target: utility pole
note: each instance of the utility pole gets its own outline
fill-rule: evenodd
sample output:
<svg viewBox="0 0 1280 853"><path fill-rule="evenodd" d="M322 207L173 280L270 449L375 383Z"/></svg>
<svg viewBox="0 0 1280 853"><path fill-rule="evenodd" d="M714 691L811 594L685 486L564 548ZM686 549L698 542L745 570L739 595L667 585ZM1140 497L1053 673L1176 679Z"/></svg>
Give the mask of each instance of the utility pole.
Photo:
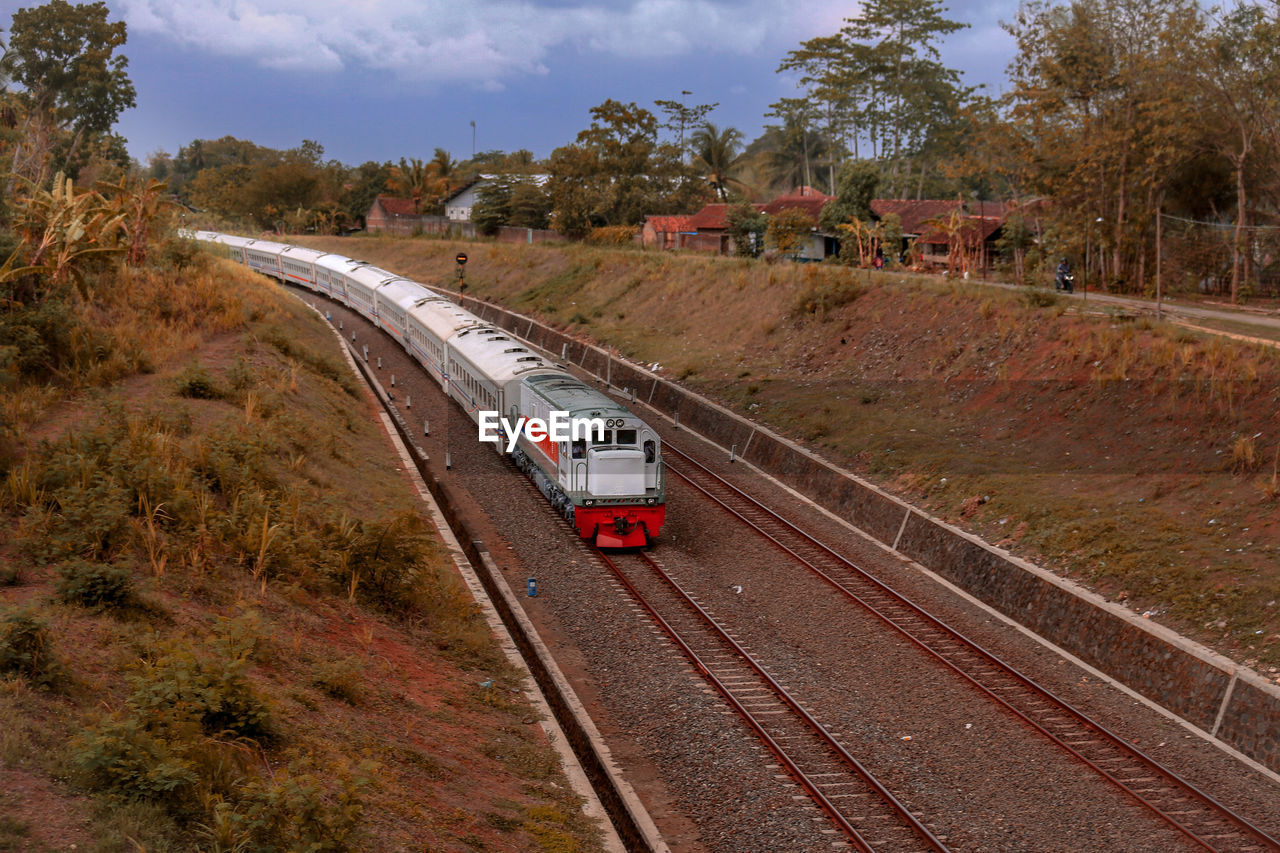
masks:
<svg viewBox="0 0 1280 853"><path fill-rule="evenodd" d="M687 90L682 90L679 139L680 153L682 161L685 155L684 136L684 128L686 120L686 112L687 108L685 102L685 97L693 93Z"/></svg>
<svg viewBox="0 0 1280 853"><path fill-rule="evenodd" d="M473 118L470 122L473 137L472 142L472 160L474 160L476 155L476 122Z"/></svg>

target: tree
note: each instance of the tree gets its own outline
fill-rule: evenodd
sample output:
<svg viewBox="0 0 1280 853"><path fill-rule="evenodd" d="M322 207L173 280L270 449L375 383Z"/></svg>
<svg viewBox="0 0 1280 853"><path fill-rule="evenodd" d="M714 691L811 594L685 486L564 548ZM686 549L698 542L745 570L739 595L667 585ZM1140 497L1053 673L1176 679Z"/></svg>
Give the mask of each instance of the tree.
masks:
<svg viewBox="0 0 1280 853"><path fill-rule="evenodd" d="M499 227L507 223L510 217L510 211L513 188L513 183L508 176L499 176L492 180L483 182L476 191L476 200L471 211L471 219L479 233L488 236L496 234Z"/></svg>
<svg viewBox="0 0 1280 853"><path fill-rule="evenodd" d="M733 245L735 255L746 257L758 257L764 248L765 238L769 223L769 217L750 203L744 202L731 206L726 213L727 232Z"/></svg>
<svg viewBox="0 0 1280 853"><path fill-rule="evenodd" d="M784 208L769 218L769 222L766 233L766 244L779 254L797 258L803 250L806 241L816 225L815 220L805 211L795 208Z"/></svg>
<svg viewBox="0 0 1280 853"><path fill-rule="evenodd" d="M873 218L871 203L880 180L879 168L869 161L851 161L841 168L836 186L836 199L824 206L818 220L825 231L835 231L838 225L856 220L870 222Z"/></svg>
<svg viewBox="0 0 1280 853"><path fill-rule="evenodd" d="M447 150L438 147L434 149L432 160L427 163L427 172L430 177L428 192L431 206L438 208L451 193L453 189L457 175L457 164Z"/></svg>
<svg viewBox="0 0 1280 853"><path fill-rule="evenodd" d="M694 153L693 167L704 175L722 203L727 199L729 183L743 185L730 175L739 164L739 150L743 138L740 131L732 127L727 127L721 130L709 121L693 134L691 141Z"/></svg>
<svg viewBox="0 0 1280 853"><path fill-rule="evenodd" d="M873 103L874 87L870 51L866 46L857 44L842 33L814 38L802 43L799 49L790 51L779 65L778 72L801 72L798 85L807 89L807 101L822 105L817 111L823 119L828 155L828 182L835 185L835 169L846 150L845 140L856 127L858 103ZM857 156L857 134L853 133L854 156Z"/></svg>
<svg viewBox="0 0 1280 853"><path fill-rule="evenodd" d="M386 187L399 197L413 199L415 211L421 211L425 199L430 198L438 185L436 175L430 167L418 158L401 158L398 165L391 167Z"/></svg>
<svg viewBox="0 0 1280 853"><path fill-rule="evenodd" d="M86 139L109 131L122 111L135 105L135 89L126 72L127 58L114 52L126 43L126 25L122 22L108 22L108 8L104 2L73 6L64 0L52 0L44 6L20 9L13 16L8 54L13 80L24 88L21 98L29 110L22 143L15 148L12 172L34 179L46 173L48 155L60 140L59 160L73 165Z"/></svg>
<svg viewBox="0 0 1280 853"><path fill-rule="evenodd" d="M667 116L667 121L660 126L677 132L677 145L681 159L685 156L685 129L699 126L705 123L707 115L718 106L718 103L696 105L692 107L687 107L681 102L669 100L655 100L655 104ZM688 91L682 94L693 94Z"/></svg>
<svg viewBox="0 0 1280 853"><path fill-rule="evenodd" d="M347 184L344 188L340 197L341 210L348 222L355 222L364 217L372 206L374 199L385 190L391 175L391 164L367 161L349 172Z"/></svg>
<svg viewBox="0 0 1280 853"><path fill-rule="evenodd" d="M1215 136L1215 149L1230 161L1234 178L1236 198L1236 218L1232 248L1230 289L1232 303L1239 300L1242 280L1250 278L1251 254L1248 243L1250 211L1250 174L1268 142L1272 147L1271 158L1280 151L1280 26L1259 6L1243 5L1227 13L1203 44L1198 65L1206 70L1195 77L1205 95L1206 115L1228 131Z"/></svg>
<svg viewBox="0 0 1280 853"><path fill-rule="evenodd" d="M1014 147L1029 192L1052 197L1055 203L1048 213L1064 254L1082 255L1086 242L1098 251L1085 261L1085 272L1096 261L1103 284L1141 288L1153 244L1154 212L1159 200L1171 187L1171 179L1184 173L1180 166L1199 149L1208 126L1196 117L1202 109L1184 75L1197 66L1188 48L1202 39L1203 16L1190 0L1079 0L1070 7L1057 7L1038 2L1024 5L1008 28L1018 41L1019 51L1011 67L1012 90L1006 100Z"/></svg>
<svg viewBox="0 0 1280 853"><path fill-rule="evenodd" d="M644 216L688 210L708 195L682 162L677 146L661 143L657 137L657 121L653 114L633 103L624 104L611 99L591 109L592 125L578 134L574 144L554 150L548 166L550 174L546 189L552 203L552 226L565 235L582 236L595 227L638 224Z"/></svg>

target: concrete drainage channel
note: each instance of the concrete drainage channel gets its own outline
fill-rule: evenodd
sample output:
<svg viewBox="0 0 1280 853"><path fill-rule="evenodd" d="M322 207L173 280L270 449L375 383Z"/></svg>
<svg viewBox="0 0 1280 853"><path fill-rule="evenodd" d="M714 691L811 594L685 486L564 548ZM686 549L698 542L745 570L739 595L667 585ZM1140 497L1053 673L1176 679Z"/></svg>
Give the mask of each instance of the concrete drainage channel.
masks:
<svg viewBox="0 0 1280 853"><path fill-rule="evenodd" d="M346 339L334 330L346 349L349 360L387 415L406 452L406 461L412 463L484 591L519 652L613 826L623 850L665 852L668 848L638 796L617 770L603 738L532 626L482 541L474 536L455 508L456 502L445 485L429 470L427 454L415 442L414 435L372 371ZM615 842L608 849L619 849Z"/></svg>
<svg viewBox="0 0 1280 853"><path fill-rule="evenodd" d="M463 307L557 358L575 366L718 445L863 532L885 548L917 564L1083 662L1274 778L1280 771L1280 688L1231 660L1045 570L997 548L914 507L777 434L644 369L615 359L607 351L574 339L535 320L467 296ZM456 301L459 294L435 288Z"/></svg>

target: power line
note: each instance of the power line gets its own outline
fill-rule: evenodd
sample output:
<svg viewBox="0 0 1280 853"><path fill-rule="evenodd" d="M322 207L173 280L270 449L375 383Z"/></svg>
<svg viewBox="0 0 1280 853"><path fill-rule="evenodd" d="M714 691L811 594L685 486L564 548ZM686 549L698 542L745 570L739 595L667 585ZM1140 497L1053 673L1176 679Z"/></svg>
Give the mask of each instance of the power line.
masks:
<svg viewBox="0 0 1280 853"><path fill-rule="evenodd" d="M1167 214L1163 214L1163 218L1190 224L1204 225L1211 227L1234 230L1237 226L1233 223L1227 223L1196 220ZM1280 231L1280 226L1244 225L1243 229L1254 231Z"/></svg>

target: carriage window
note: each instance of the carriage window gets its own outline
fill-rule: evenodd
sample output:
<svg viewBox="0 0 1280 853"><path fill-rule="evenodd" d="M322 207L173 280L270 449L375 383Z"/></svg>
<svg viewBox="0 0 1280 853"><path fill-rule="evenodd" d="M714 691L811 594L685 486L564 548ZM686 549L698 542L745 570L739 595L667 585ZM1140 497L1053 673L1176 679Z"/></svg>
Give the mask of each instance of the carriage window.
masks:
<svg viewBox="0 0 1280 853"><path fill-rule="evenodd" d="M645 441L643 446L645 462L648 463L653 463L656 459L656 442L651 439Z"/></svg>
<svg viewBox="0 0 1280 853"><path fill-rule="evenodd" d="M620 445L636 445L637 431L633 429L619 429L617 435L617 443Z"/></svg>
<svg viewBox="0 0 1280 853"><path fill-rule="evenodd" d="M582 439L577 439L572 442L572 451L571 455L573 459L580 459L585 458L586 452L586 441Z"/></svg>
<svg viewBox="0 0 1280 853"><path fill-rule="evenodd" d="M597 431L597 438L593 441L597 445L610 445L613 443L612 436L612 430L606 429Z"/></svg>

